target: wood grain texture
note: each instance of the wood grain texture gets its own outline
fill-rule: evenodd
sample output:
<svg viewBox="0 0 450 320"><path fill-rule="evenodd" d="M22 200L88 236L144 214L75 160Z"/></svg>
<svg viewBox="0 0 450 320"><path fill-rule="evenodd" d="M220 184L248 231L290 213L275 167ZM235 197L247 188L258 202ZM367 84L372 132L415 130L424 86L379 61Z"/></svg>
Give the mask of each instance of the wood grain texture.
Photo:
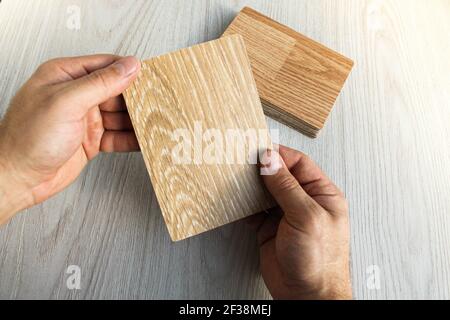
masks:
<svg viewBox="0 0 450 320"><path fill-rule="evenodd" d="M184 49L143 62L141 72L134 84L124 93L125 99L146 164L170 234L174 241L185 239L274 207L275 203L262 184L257 162L257 155L271 146L266 123L243 40L239 34ZM231 130L243 136L227 140ZM239 161L237 154L249 154L243 161ZM247 138L243 134L255 132ZM208 130L212 136L206 138Z"/></svg>
<svg viewBox="0 0 450 320"><path fill-rule="evenodd" d="M312 137L316 137L325 124L340 92L353 66L353 61L314 41L286 26L279 23L246 6L238 15L223 35L239 34L244 36L260 96L265 106L266 114L279 121Z"/></svg>
<svg viewBox="0 0 450 320"><path fill-rule="evenodd" d="M0 6L0 114L4 113L13 94L41 62L54 57L106 52L149 58L219 37L244 6L249 6L349 57L357 62L329 120L319 137L313 140L269 118L269 128L280 130L279 142L307 153L346 194L350 204L351 232L351 264L354 294L357 299L450 299L450 145L450 76L450 42L450 5L448 0L257 0L253 1L205 0L114 1L56 0L3 0ZM0 299L91 299L266 299L270 297L258 272L258 253L254 233L242 223L235 223L178 243L171 243L141 154L125 155L103 155L97 158L71 187L51 200L19 215L7 226L0 228ZM81 290L70 291L66 288L67 266L79 265L82 271ZM81 30L66 29L67 7L77 4L81 9ZM371 265L378 265L380 272L380 289L371 290L367 285Z"/></svg>

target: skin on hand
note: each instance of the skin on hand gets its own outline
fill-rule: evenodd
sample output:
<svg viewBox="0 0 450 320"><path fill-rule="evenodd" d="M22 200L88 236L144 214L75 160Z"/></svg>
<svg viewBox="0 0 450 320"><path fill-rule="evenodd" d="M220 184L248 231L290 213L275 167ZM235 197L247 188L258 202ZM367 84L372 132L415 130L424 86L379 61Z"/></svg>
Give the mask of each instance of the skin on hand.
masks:
<svg viewBox="0 0 450 320"><path fill-rule="evenodd" d="M265 282L274 299L352 299L352 294L349 265L349 227L348 204L343 194L323 173L316 164L304 154L280 145L279 152L270 151L263 158L264 167L274 174L263 176L265 184L279 205L279 208L273 210L269 213L263 213L249 219L250 224L256 227L260 249L260 267Z"/></svg>
<svg viewBox="0 0 450 320"><path fill-rule="evenodd" d="M124 58L112 55L94 55L81 57L55 59L43 64L17 93L0 125L0 224L5 223L14 213L42 202L70 185L80 174L88 162L102 152L126 152L140 150L121 94L136 78L140 69L140 62L134 57Z"/></svg>

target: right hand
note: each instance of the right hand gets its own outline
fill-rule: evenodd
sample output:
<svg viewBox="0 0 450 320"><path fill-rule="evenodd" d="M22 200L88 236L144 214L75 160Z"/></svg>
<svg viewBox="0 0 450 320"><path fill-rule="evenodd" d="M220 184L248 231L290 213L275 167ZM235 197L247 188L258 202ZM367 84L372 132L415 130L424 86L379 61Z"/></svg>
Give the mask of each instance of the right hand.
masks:
<svg viewBox="0 0 450 320"><path fill-rule="evenodd" d="M348 205L343 193L328 179L315 163L305 155L281 145L279 151L265 156L272 162L264 166L276 174L263 177L265 184L279 205L275 212L261 214L252 218L251 223L257 228L262 276L270 292L275 299L352 299L352 294L349 265L349 226Z"/></svg>

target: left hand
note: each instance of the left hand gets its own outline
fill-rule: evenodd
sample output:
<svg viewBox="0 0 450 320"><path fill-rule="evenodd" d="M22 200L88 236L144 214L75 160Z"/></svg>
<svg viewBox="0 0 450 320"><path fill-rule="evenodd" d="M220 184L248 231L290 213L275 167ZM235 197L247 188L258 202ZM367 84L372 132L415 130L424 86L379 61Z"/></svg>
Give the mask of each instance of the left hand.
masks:
<svg viewBox="0 0 450 320"><path fill-rule="evenodd" d="M140 62L134 57L123 58L112 55L93 55L83 57L54 59L41 65L34 74L17 93L0 125L0 224L6 222L15 212L40 203L64 189L76 179L90 160L97 156L100 152L122 152L137 151L139 147L121 93L130 86L140 70Z"/></svg>

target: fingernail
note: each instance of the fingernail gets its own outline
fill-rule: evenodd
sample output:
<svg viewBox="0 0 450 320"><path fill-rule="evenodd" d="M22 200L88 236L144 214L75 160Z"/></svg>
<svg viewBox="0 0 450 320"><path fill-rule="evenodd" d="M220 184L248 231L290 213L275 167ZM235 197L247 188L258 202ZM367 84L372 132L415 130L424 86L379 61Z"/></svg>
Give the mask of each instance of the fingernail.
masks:
<svg viewBox="0 0 450 320"><path fill-rule="evenodd" d="M261 175L267 176L270 175L274 175L278 173L278 172L282 167L282 160L278 153L276 151L268 150L264 155L261 160Z"/></svg>
<svg viewBox="0 0 450 320"><path fill-rule="evenodd" d="M140 63L138 59L132 56L131 56L120 59L119 61L115 62L113 66L114 66L120 75L124 77L128 77L136 73L139 67L140 67Z"/></svg>

